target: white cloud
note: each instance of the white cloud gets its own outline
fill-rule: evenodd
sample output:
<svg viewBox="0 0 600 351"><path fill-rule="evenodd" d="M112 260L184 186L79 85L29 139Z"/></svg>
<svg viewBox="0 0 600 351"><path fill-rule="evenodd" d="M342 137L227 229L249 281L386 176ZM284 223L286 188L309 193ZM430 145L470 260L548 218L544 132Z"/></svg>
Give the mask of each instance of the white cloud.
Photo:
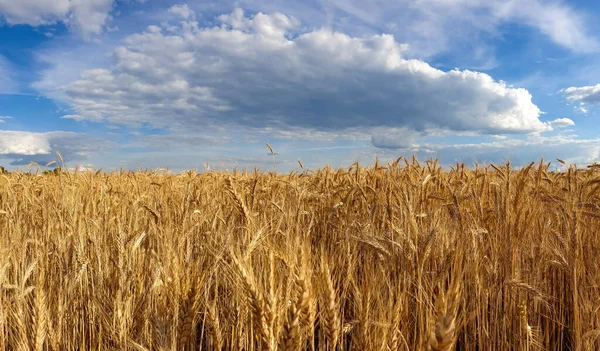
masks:
<svg viewBox="0 0 600 351"><path fill-rule="evenodd" d="M0 123L4 123L6 121L4 120L11 119L13 118L9 116L1 116L0 114Z"/></svg>
<svg viewBox="0 0 600 351"><path fill-rule="evenodd" d="M175 5L168 9L168 12L179 16L186 20L189 19L194 19L196 15L196 14L187 4L183 4L181 5Z"/></svg>
<svg viewBox="0 0 600 351"><path fill-rule="evenodd" d="M12 159L12 165L19 165L27 164L33 161L44 164L57 159L56 151L60 152L65 162L73 160L78 160L85 159L93 152L105 151L111 147L111 143L91 138L84 134L69 132L48 132L42 133L19 131L0 130L0 154L5 158Z"/></svg>
<svg viewBox="0 0 600 351"><path fill-rule="evenodd" d="M11 25L24 24L32 26L52 25L61 22L65 24L75 32L88 39L101 34L111 19L110 13L117 0L0 0L0 16L4 17L7 24Z"/></svg>
<svg viewBox="0 0 600 351"><path fill-rule="evenodd" d="M600 104L600 84L594 86L572 87L567 88L561 90L567 100L573 102L577 101L583 103L596 104Z"/></svg>
<svg viewBox="0 0 600 351"><path fill-rule="evenodd" d="M30 155L45 154L50 154L50 147L48 139L42 133L31 133L16 131L0 131L0 154Z"/></svg>
<svg viewBox="0 0 600 351"><path fill-rule="evenodd" d="M395 41L392 35L356 37L324 29L298 33L299 23L296 19L278 13L270 15L260 13L247 18L239 8L231 14L219 16L220 25L203 29L194 21L182 22L176 32L151 30L127 37L115 52L115 65L110 68L86 70L80 79L66 86L64 91L73 107L73 112L65 117L77 120L107 121L114 124L140 125L144 123L173 130L200 130L207 124L239 126L252 130L300 131L305 130L337 133L347 130L360 130L365 135L377 128L403 128L407 130L422 131L432 128L487 133L524 133L544 131L552 128L539 120L540 112L527 90L510 87L486 74L464 70L440 71L419 60L407 59L402 55L406 47Z"/></svg>
<svg viewBox="0 0 600 351"><path fill-rule="evenodd" d="M549 122L549 126L550 125L553 127L560 128L564 128L575 125L574 121L568 118L560 118Z"/></svg>

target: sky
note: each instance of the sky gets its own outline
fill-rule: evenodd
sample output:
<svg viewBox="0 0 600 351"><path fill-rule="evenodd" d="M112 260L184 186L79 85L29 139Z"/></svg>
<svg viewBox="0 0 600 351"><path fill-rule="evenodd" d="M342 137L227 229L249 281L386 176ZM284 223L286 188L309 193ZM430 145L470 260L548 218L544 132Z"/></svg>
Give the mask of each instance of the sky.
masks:
<svg viewBox="0 0 600 351"><path fill-rule="evenodd" d="M62 157L66 168L114 170L166 168L176 172L187 170L258 168L286 172L309 168L349 166L356 161L366 165L414 155L420 160L437 159L444 165L502 163L508 161L517 166L544 158L557 164L556 157L581 167L600 160L600 4L594 1L498 0L265 0L210 1L128 0L0 0L0 164L8 169L27 169L32 161L43 166ZM275 153L271 154L265 143L270 143Z"/></svg>

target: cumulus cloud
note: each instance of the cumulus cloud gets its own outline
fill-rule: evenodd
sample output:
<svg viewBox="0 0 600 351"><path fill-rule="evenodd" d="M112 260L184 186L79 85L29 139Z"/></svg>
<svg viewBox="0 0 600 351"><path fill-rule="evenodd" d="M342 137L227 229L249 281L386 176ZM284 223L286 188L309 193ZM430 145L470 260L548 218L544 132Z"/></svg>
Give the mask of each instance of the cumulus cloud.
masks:
<svg viewBox="0 0 600 351"><path fill-rule="evenodd" d="M593 104L600 104L600 84L598 84L593 86L573 87L566 88L561 90L567 100L573 102L577 102Z"/></svg>
<svg viewBox="0 0 600 351"><path fill-rule="evenodd" d="M7 119L12 119L12 117L8 116L1 116L0 114L0 123L4 123Z"/></svg>
<svg viewBox="0 0 600 351"><path fill-rule="evenodd" d="M184 19L194 19L196 15L194 11L186 4L181 4L183 5L175 5L168 9L168 12L179 16Z"/></svg>
<svg viewBox="0 0 600 351"><path fill-rule="evenodd" d="M113 67L86 70L78 80L63 88L74 110L65 118L99 121L138 126L144 124L174 130L201 130L208 124L230 125L258 130L269 128L280 131L309 130L334 133L346 130L360 130L366 135L376 128L398 128L421 132L430 128L497 134L538 132L552 129L539 120L540 112L527 90L508 86L486 74L465 70L440 71L419 60L404 58L403 51L407 48L389 35L355 37L325 29L300 32L297 19L278 13L268 15L261 13L248 17L239 8L232 13L218 17L219 25L212 27L200 27L196 21L183 21L175 30L156 27L126 38L123 45L115 50Z"/></svg>
<svg viewBox="0 0 600 351"><path fill-rule="evenodd" d="M86 38L101 34L111 19L110 13L114 5L116 0L7 0L0 0L0 14L9 25L24 24L34 26L50 25L62 22L74 31Z"/></svg>
<svg viewBox="0 0 600 351"><path fill-rule="evenodd" d="M91 138L84 134L58 131L41 133L18 131L0 130L0 157L5 158L12 159L12 165L24 165L32 162L36 162L42 164L57 160L56 151L60 152L65 162L86 159L91 153L106 150L111 147L111 143Z"/></svg>
<svg viewBox="0 0 600 351"><path fill-rule="evenodd" d="M574 121L568 118L558 118L560 119L556 119L548 123L553 127L560 128L564 128L575 125Z"/></svg>
<svg viewBox="0 0 600 351"><path fill-rule="evenodd" d="M0 131L0 154L32 155L41 154L49 154L50 152L49 140L40 133L29 133L17 131Z"/></svg>

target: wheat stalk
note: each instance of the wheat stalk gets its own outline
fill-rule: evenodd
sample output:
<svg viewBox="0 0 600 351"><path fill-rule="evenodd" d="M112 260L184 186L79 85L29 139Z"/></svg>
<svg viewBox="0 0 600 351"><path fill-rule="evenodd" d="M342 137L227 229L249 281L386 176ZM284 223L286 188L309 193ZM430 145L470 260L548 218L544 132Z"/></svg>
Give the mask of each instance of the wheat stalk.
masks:
<svg viewBox="0 0 600 351"><path fill-rule="evenodd" d="M321 315L323 321L322 326L324 328L325 334L329 342L329 348L335 350L338 343L340 321L338 311L337 294L331 276L331 272L327 263L323 262L323 268L322 272L325 283L324 285L326 296L324 310Z"/></svg>

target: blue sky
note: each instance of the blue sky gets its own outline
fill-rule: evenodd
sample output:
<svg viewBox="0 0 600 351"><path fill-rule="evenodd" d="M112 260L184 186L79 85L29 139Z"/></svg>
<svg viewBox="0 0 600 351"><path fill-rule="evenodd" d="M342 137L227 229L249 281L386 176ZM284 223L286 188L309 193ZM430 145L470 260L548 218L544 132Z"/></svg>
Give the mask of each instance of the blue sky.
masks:
<svg viewBox="0 0 600 351"><path fill-rule="evenodd" d="M371 165L377 157L383 162L415 154L421 159L438 158L445 165L461 162L512 162L517 165L542 158L550 160L557 158L582 166L600 160L599 114L600 92L600 5L590 1L503 0L379 0L372 2L353 0L283 1L279 0L197 1L143 0L0 0L0 164L12 170L36 162L42 165L57 159L56 152L60 152L68 166L108 170L122 168L168 168L175 171L194 169L273 168L273 159L265 145L266 141L276 150L275 165L280 172L298 169L298 159L308 168L348 166L356 161Z"/></svg>

